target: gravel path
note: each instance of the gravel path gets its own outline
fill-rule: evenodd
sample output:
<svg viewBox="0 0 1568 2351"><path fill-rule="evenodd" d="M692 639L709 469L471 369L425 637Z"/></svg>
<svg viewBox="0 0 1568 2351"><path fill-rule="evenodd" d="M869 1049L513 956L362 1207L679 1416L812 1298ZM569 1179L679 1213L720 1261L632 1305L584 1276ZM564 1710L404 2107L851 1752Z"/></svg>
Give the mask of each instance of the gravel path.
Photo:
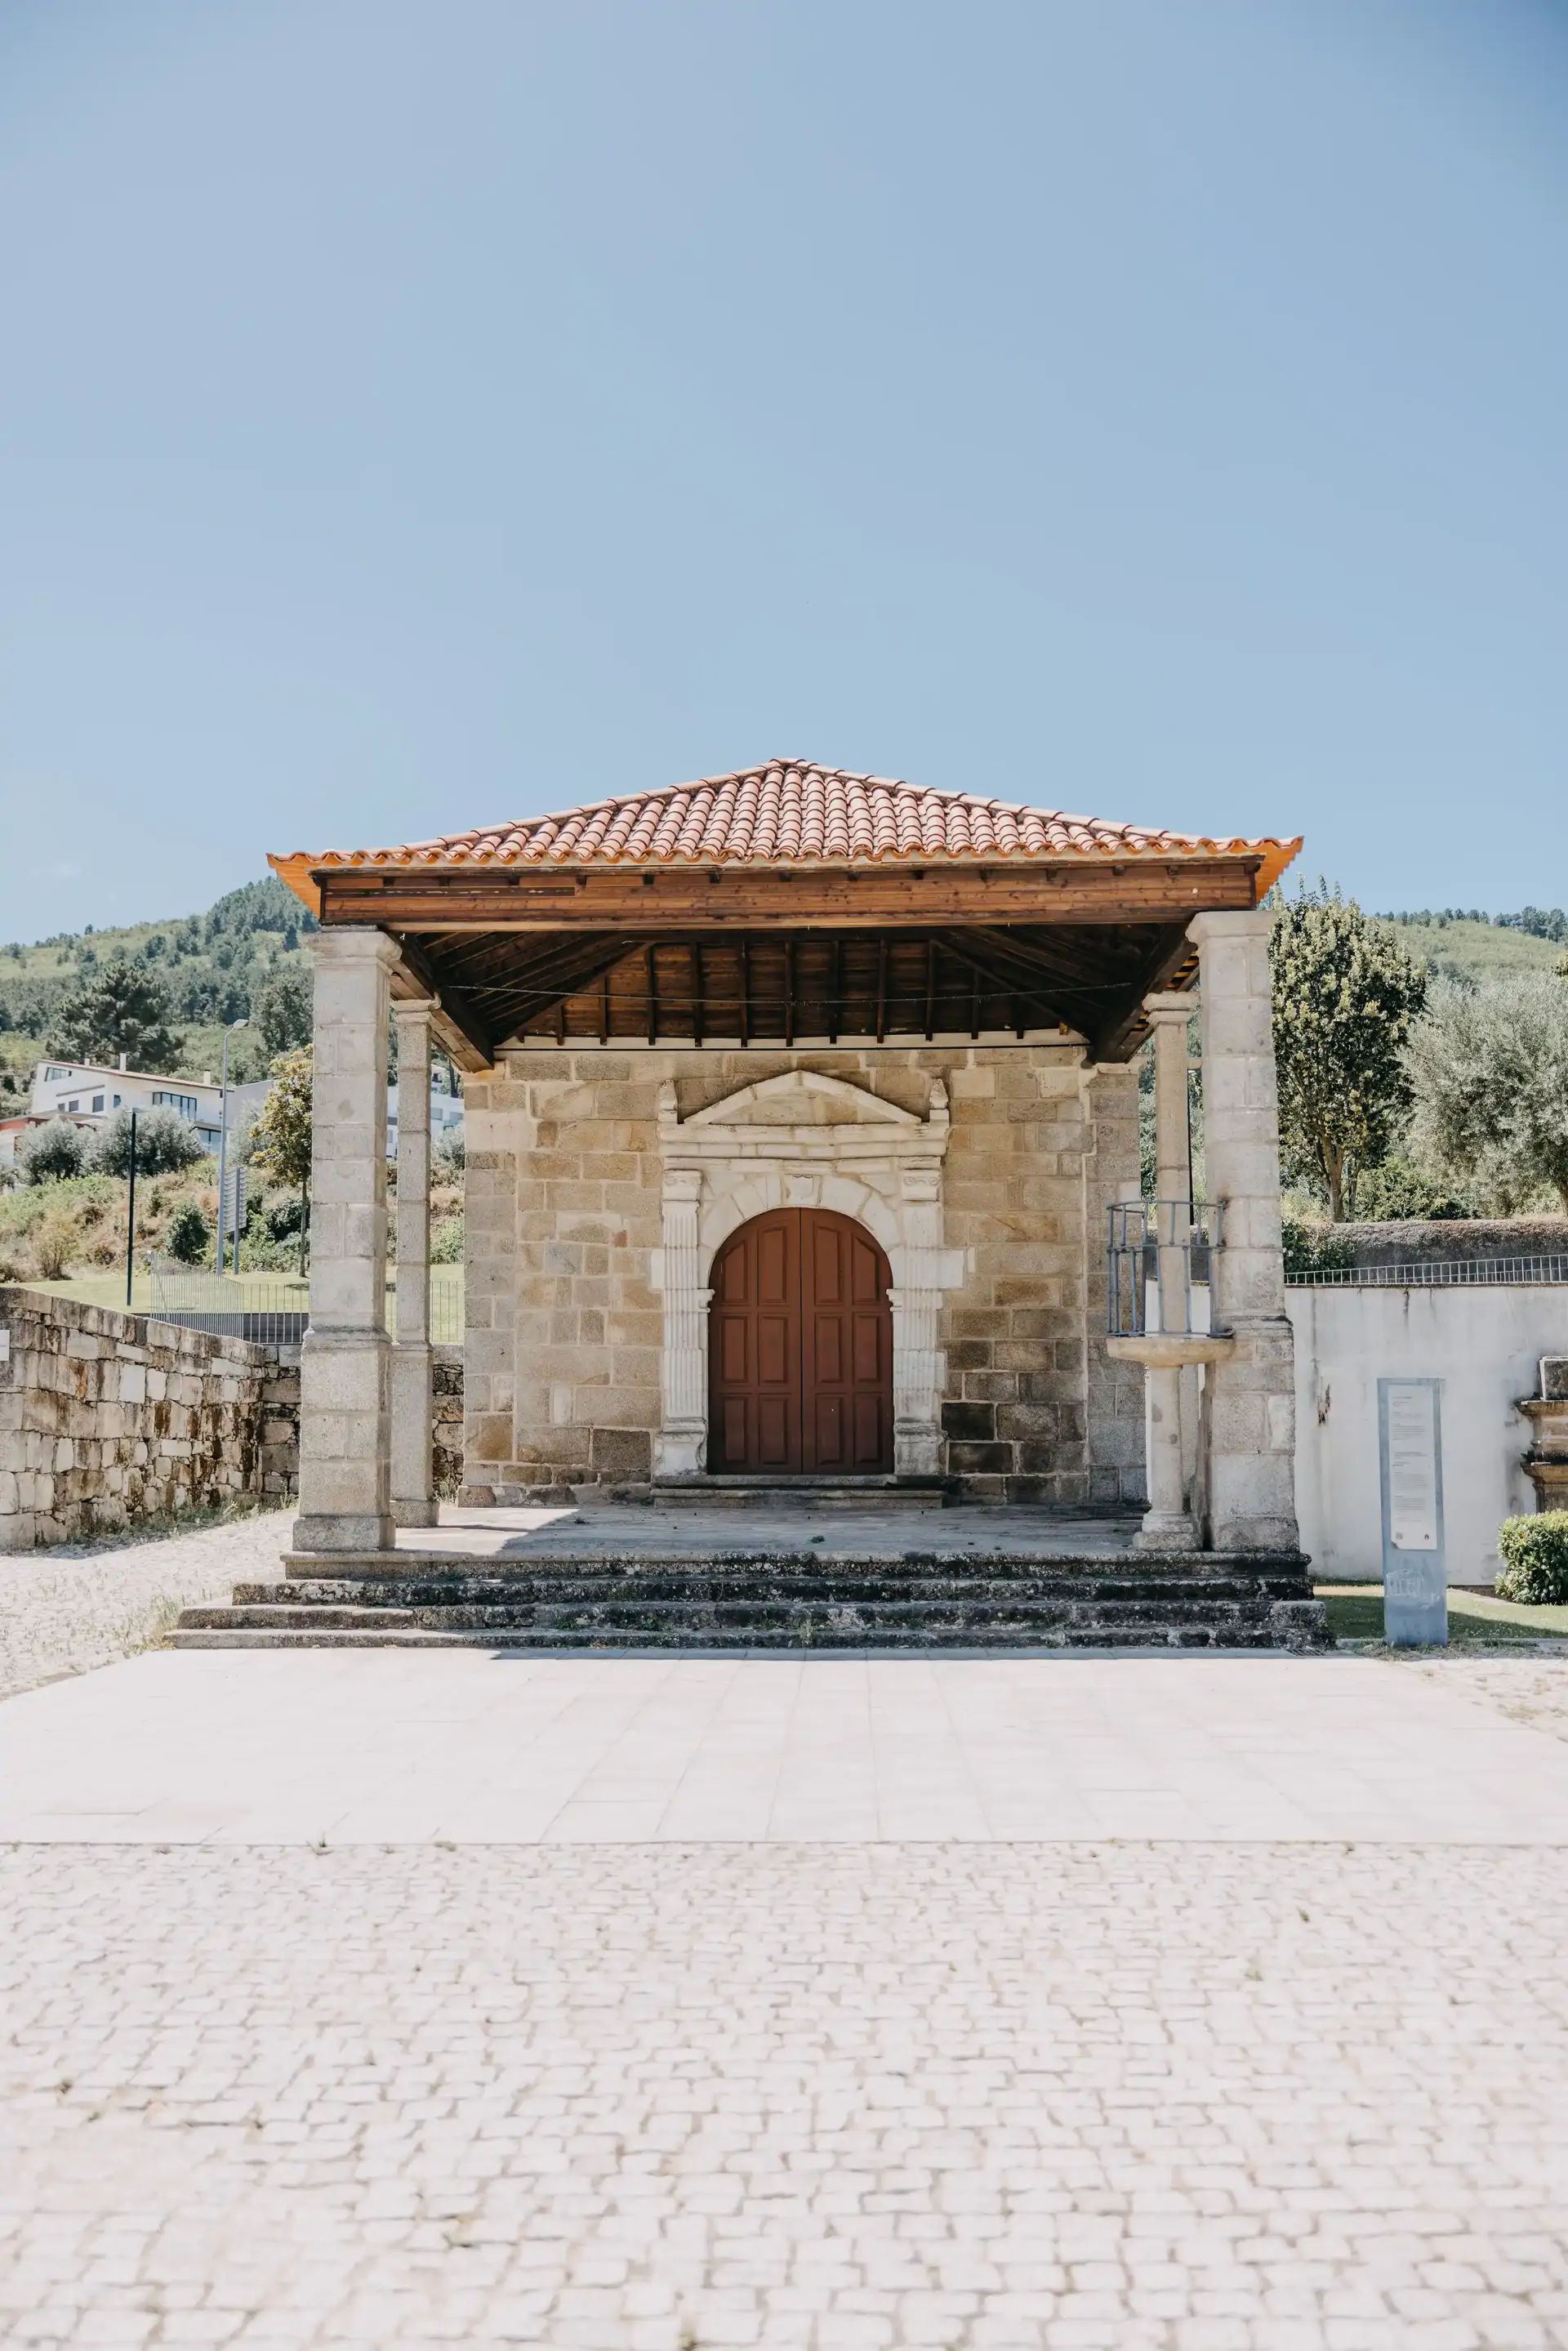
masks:
<svg viewBox="0 0 1568 2351"><path fill-rule="evenodd" d="M1568 1656L1484 1656L1450 1655L1447 1657L1390 1660L1397 1669L1438 1681L1443 1687L1490 1707L1525 1726L1563 1740L1568 1740Z"/></svg>
<svg viewBox="0 0 1568 2351"><path fill-rule="evenodd" d="M280 1558L293 1514L288 1508L151 1540L67 1545L20 1554L0 1554L0 1697L115 1661L162 1638L183 1605L227 1598L235 1580L263 1580L281 1574Z"/></svg>

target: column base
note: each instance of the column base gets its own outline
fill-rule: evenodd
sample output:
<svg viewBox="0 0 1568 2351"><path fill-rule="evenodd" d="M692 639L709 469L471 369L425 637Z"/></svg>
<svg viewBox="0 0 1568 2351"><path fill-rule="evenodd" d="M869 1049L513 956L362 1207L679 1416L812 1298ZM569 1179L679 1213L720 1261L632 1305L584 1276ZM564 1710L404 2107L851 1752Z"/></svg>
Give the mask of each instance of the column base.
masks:
<svg viewBox="0 0 1568 2351"><path fill-rule="evenodd" d="M293 1547L300 1552L316 1553L390 1551L395 1547L396 1528L390 1516L380 1517L369 1513L300 1514L293 1523Z"/></svg>
<svg viewBox="0 0 1568 2351"><path fill-rule="evenodd" d="M1189 1514L1151 1510L1146 1513L1135 1540L1135 1549L1150 1552L1179 1552L1198 1550L1203 1548L1197 1520Z"/></svg>
<svg viewBox="0 0 1568 2351"><path fill-rule="evenodd" d="M941 1428L925 1424L909 1422L896 1425L894 1447L895 1476L900 1479L929 1479L942 1475L944 1439Z"/></svg>
<svg viewBox="0 0 1568 2351"><path fill-rule="evenodd" d="M669 1425L656 1433L652 1456L652 1474L654 1480L696 1477L704 1474L707 1430L705 1423Z"/></svg>
<svg viewBox="0 0 1568 2351"><path fill-rule="evenodd" d="M439 1523L439 1503L432 1498L403 1498L393 1496L391 1507L391 1516L396 1527L430 1527Z"/></svg>

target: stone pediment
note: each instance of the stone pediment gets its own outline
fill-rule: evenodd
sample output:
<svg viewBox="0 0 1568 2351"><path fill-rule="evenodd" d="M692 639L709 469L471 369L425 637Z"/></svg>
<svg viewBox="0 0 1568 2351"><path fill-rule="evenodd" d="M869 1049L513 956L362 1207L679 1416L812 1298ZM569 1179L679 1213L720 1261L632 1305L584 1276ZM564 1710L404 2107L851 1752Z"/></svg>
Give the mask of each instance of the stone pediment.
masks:
<svg viewBox="0 0 1568 2351"><path fill-rule="evenodd" d="M917 1128L924 1123L916 1115L840 1079L805 1071L794 1071L752 1084L694 1113L682 1123L687 1128L870 1125Z"/></svg>
<svg viewBox="0 0 1568 2351"><path fill-rule="evenodd" d="M753 1083L681 1120L672 1082L660 1089L659 1110L660 1144L667 1166L765 1157L828 1165L853 1160L905 1163L939 1160L945 1151L950 1127L947 1094L940 1079L931 1080L929 1114L923 1118L844 1080L808 1071L795 1070Z"/></svg>

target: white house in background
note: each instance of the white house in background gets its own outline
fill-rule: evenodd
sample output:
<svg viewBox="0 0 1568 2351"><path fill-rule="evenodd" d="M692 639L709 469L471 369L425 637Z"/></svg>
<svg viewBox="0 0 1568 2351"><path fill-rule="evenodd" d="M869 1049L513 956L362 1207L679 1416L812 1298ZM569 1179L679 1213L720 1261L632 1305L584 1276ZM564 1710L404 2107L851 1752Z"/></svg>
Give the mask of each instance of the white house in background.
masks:
<svg viewBox="0 0 1568 2351"><path fill-rule="evenodd" d="M222 1090L208 1075L202 1081L128 1070L122 1058L119 1066L81 1064L57 1059L38 1062L35 1067L29 1110L35 1120L66 1116L77 1123L106 1123L120 1109L146 1112L157 1108L171 1109L193 1125L204 1148L215 1153L220 1141Z"/></svg>
<svg viewBox="0 0 1568 2351"><path fill-rule="evenodd" d="M439 1149L444 1138L454 1133L461 1137L464 1130L464 1111L462 1098L432 1082L431 1096L431 1140L432 1150ZM395 1161L398 1147L399 1089L395 1081L388 1088L388 1157Z"/></svg>
<svg viewBox="0 0 1568 2351"><path fill-rule="evenodd" d="M231 1135L244 1134L260 1113L272 1089L274 1081L265 1079L229 1087L229 1124ZM431 1132L432 1147L438 1149L444 1136L452 1132L462 1134L464 1117L462 1098L432 1082L431 1099ZM398 1086L395 1081L388 1087L388 1159L396 1158L398 1133Z"/></svg>

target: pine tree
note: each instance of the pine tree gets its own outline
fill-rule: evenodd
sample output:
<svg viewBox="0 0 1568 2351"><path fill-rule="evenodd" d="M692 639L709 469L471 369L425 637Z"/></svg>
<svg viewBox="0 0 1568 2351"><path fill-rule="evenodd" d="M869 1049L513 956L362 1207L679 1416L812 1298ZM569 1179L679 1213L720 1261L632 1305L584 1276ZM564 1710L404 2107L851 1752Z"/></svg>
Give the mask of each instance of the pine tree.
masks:
<svg viewBox="0 0 1568 2351"><path fill-rule="evenodd" d="M109 1062L124 1054L130 1068L155 1071L171 1061L179 1049L169 1025L173 1008L167 985L152 967L119 957L106 964L61 1001L51 1032L51 1050L64 1057L89 1062Z"/></svg>

